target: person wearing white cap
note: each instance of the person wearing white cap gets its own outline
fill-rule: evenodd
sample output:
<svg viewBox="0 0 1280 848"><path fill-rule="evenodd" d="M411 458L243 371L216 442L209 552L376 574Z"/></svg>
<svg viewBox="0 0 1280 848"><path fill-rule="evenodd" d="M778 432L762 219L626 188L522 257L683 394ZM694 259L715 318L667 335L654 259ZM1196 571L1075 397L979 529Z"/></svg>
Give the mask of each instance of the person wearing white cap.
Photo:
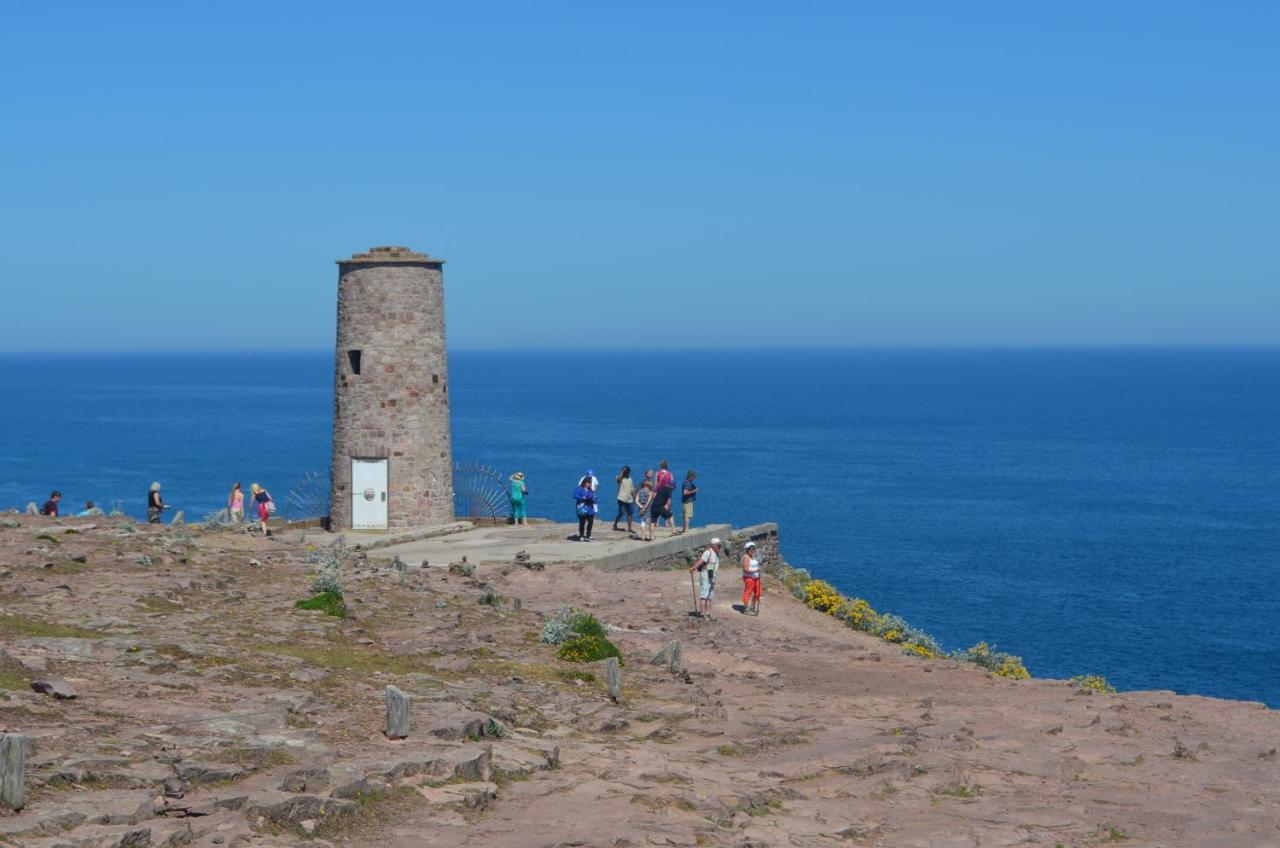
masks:
<svg viewBox="0 0 1280 848"><path fill-rule="evenodd" d="M744 585L742 612L758 615L759 605L761 594L761 565L756 556L756 545L754 541L748 541L745 545L741 563Z"/></svg>
<svg viewBox="0 0 1280 848"><path fill-rule="evenodd" d="M699 602L698 614L710 617L710 608L715 586L715 582L722 542L718 537L711 539L710 545L694 563L689 569L691 573L697 570L699 577L698 598Z"/></svg>

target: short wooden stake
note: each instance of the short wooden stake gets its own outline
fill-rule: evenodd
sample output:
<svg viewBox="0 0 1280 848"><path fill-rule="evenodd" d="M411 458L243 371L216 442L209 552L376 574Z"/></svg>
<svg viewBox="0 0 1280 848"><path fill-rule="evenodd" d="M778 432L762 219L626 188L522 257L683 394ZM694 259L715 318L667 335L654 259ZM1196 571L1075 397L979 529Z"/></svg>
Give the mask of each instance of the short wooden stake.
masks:
<svg viewBox="0 0 1280 848"><path fill-rule="evenodd" d="M409 735L410 721L410 696L393 685L387 685L386 690L386 724L385 735L389 738L400 739L405 738Z"/></svg>
<svg viewBox="0 0 1280 848"><path fill-rule="evenodd" d="M16 734L2 734L0 738L0 801L15 810L21 810L24 805L24 778L28 741L26 735Z"/></svg>
<svg viewBox="0 0 1280 848"><path fill-rule="evenodd" d="M615 657L610 657L605 660L605 668L609 693L610 697L616 702L620 700L621 696L621 676L619 660Z"/></svg>

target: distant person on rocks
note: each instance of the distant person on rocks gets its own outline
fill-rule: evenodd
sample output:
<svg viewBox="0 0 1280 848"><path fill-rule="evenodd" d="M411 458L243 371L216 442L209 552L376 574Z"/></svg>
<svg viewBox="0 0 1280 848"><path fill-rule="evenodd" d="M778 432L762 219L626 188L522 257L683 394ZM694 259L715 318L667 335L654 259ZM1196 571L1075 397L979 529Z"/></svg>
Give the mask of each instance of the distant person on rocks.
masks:
<svg viewBox="0 0 1280 848"><path fill-rule="evenodd" d="M649 513L650 504L654 496L651 480L645 478L635 496L635 504L639 512L641 532L642 538L646 541L653 541L653 524L650 520Z"/></svg>
<svg viewBox="0 0 1280 848"><path fill-rule="evenodd" d="M509 477L510 488L509 495L512 506L513 524L523 526L527 524L525 499L528 493L523 472L517 471Z"/></svg>
<svg viewBox="0 0 1280 848"><path fill-rule="evenodd" d="M47 516L56 518L59 514L59 505L62 495L60 491L54 489L49 498L41 508L40 513Z"/></svg>
<svg viewBox="0 0 1280 848"><path fill-rule="evenodd" d="M761 584L761 565L756 553L756 545L754 541L749 541L745 544L741 564L744 584L743 599L743 614L751 610L753 602L757 611L762 591Z"/></svg>
<svg viewBox="0 0 1280 848"><path fill-rule="evenodd" d="M268 527L268 521L271 514L275 512L275 507L273 499L267 490L256 483L252 483L250 489L252 498L255 502L259 524L264 537L268 537L272 535Z"/></svg>
<svg viewBox="0 0 1280 848"><path fill-rule="evenodd" d="M592 479L590 475L586 475L581 478L579 485L574 490L575 509L578 519L578 541L592 542L591 534L594 523L596 511L596 495L592 486Z"/></svg>
<svg viewBox="0 0 1280 848"><path fill-rule="evenodd" d="M654 489L655 493L651 508L651 515L653 523L656 528L660 519L666 519L673 536L676 532L671 507L671 501L675 486L674 477L668 469L668 463L665 459L660 462L655 481Z"/></svg>
<svg viewBox="0 0 1280 848"><path fill-rule="evenodd" d="M241 483L237 481L234 484L229 494L227 507L229 520L232 524L238 527L243 524L244 516L244 494L241 487Z"/></svg>
<svg viewBox="0 0 1280 848"><path fill-rule="evenodd" d="M169 505L163 502L161 495L161 484L158 482L153 482L150 487L147 500L147 517L148 523L160 523L161 514L163 510L169 508Z"/></svg>
<svg viewBox="0 0 1280 848"><path fill-rule="evenodd" d="M627 518L627 533L634 533L633 523L635 504L635 492L634 483L631 477L631 466L624 466L616 478L618 487L617 492L618 511L613 524L613 530L620 531L619 522L625 510Z"/></svg>
<svg viewBox="0 0 1280 848"><path fill-rule="evenodd" d="M101 516L105 514L103 510L96 507L93 501L88 501L83 511L77 513L77 517L82 517Z"/></svg>
<svg viewBox="0 0 1280 848"><path fill-rule="evenodd" d="M688 532L694 513L694 508L698 490L696 483L697 472L693 470L689 470L683 483L681 496L682 502L682 528L681 533Z"/></svg>
<svg viewBox="0 0 1280 848"><path fill-rule="evenodd" d="M699 601L699 614L710 618L710 608L715 586L716 576L719 563L719 555L722 544L720 538L712 538L710 545L694 563L688 571L692 572L697 571L699 579L698 597Z"/></svg>

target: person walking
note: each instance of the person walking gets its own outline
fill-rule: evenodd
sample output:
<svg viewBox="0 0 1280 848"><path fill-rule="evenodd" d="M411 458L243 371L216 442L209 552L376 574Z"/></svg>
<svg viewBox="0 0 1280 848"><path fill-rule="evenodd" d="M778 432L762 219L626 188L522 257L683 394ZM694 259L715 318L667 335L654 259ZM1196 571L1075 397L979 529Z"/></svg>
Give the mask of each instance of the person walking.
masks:
<svg viewBox="0 0 1280 848"><path fill-rule="evenodd" d="M522 471L517 471L509 477L510 488L509 492L512 508L513 524L520 526L527 525L525 499L528 493L524 480L524 475Z"/></svg>
<svg viewBox="0 0 1280 848"><path fill-rule="evenodd" d="M639 512L641 533L642 540L653 541L653 523L650 519L649 512L650 505L654 496L651 480L645 478L635 496L635 504Z"/></svg>
<svg viewBox="0 0 1280 848"><path fill-rule="evenodd" d="M231 524L239 528L243 524L244 516L244 494L241 487L241 483L237 481L233 485L228 498L228 517Z"/></svg>
<svg viewBox="0 0 1280 848"><path fill-rule="evenodd" d="M698 612L700 616L710 617L710 608L715 586L716 576L719 563L719 555L722 543L718 537L712 539L709 546L688 570L691 572L698 571L698 595L699 607Z"/></svg>
<svg viewBox="0 0 1280 848"><path fill-rule="evenodd" d="M688 531L693 517L695 503L698 491L696 482L697 472L690 469L682 485L682 527L681 534Z"/></svg>
<svg viewBox="0 0 1280 848"><path fill-rule="evenodd" d="M153 482L150 487L147 502L147 519L148 523L158 524L163 510L169 508L169 505L163 502L161 495L161 484L158 482Z"/></svg>
<svg viewBox="0 0 1280 848"><path fill-rule="evenodd" d="M665 518L671 531L675 536L675 526L671 506L671 500L675 487L674 478L668 467L668 461L664 459L660 462L658 471L656 475L654 489L655 493L651 509L652 517L655 529L659 520Z"/></svg>
<svg viewBox="0 0 1280 848"><path fill-rule="evenodd" d="M756 554L756 545L754 541L749 541L745 544L741 564L744 584L743 599L743 615L749 612L758 615L760 597L762 592L761 585L761 566Z"/></svg>
<svg viewBox="0 0 1280 848"><path fill-rule="evenodd" d="M631 474L630 466L624 466L616 478L618 488L617 493L618 511L612 526L615 531L620 531L619 522L625 510L627 518L627 530L629 534L634 532L633 523L635 504L635 490Z"/></svg>
<svg viewBox="0 0 1280 848"><path fill-rule="evenodd" d="M592 476L586 475L581 478L579 485L574 490L574 497L578 522L578 541L592 542L591 534L594 523L596 511L596 495L592 487Z"/></svg>
<svg viewBox="0 0 1280 848"><path fill-rule="evenodd" d="M268 537L272 535L268 527L268 521L275 508L274 502L268 490L256 483L252 483L250 489L251 495L255 503L259 524L264 537Z"/></svg>

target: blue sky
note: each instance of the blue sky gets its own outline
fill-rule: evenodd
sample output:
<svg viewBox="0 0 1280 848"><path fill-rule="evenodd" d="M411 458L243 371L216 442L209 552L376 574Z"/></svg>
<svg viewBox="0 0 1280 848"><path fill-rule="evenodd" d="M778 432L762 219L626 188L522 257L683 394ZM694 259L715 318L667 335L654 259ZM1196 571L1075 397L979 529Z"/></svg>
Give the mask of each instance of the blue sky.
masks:
<svg viewBox="0 0 1280 848"><path fill-rule="evenodd" d="M7 4L0 98L0 350L201 349L319 349L332 345L337 258L376 244L406 244L445 258L451 347L700 347L1280 343L1280 85L1278 4L1030 3L374 4Z"/></svg>

